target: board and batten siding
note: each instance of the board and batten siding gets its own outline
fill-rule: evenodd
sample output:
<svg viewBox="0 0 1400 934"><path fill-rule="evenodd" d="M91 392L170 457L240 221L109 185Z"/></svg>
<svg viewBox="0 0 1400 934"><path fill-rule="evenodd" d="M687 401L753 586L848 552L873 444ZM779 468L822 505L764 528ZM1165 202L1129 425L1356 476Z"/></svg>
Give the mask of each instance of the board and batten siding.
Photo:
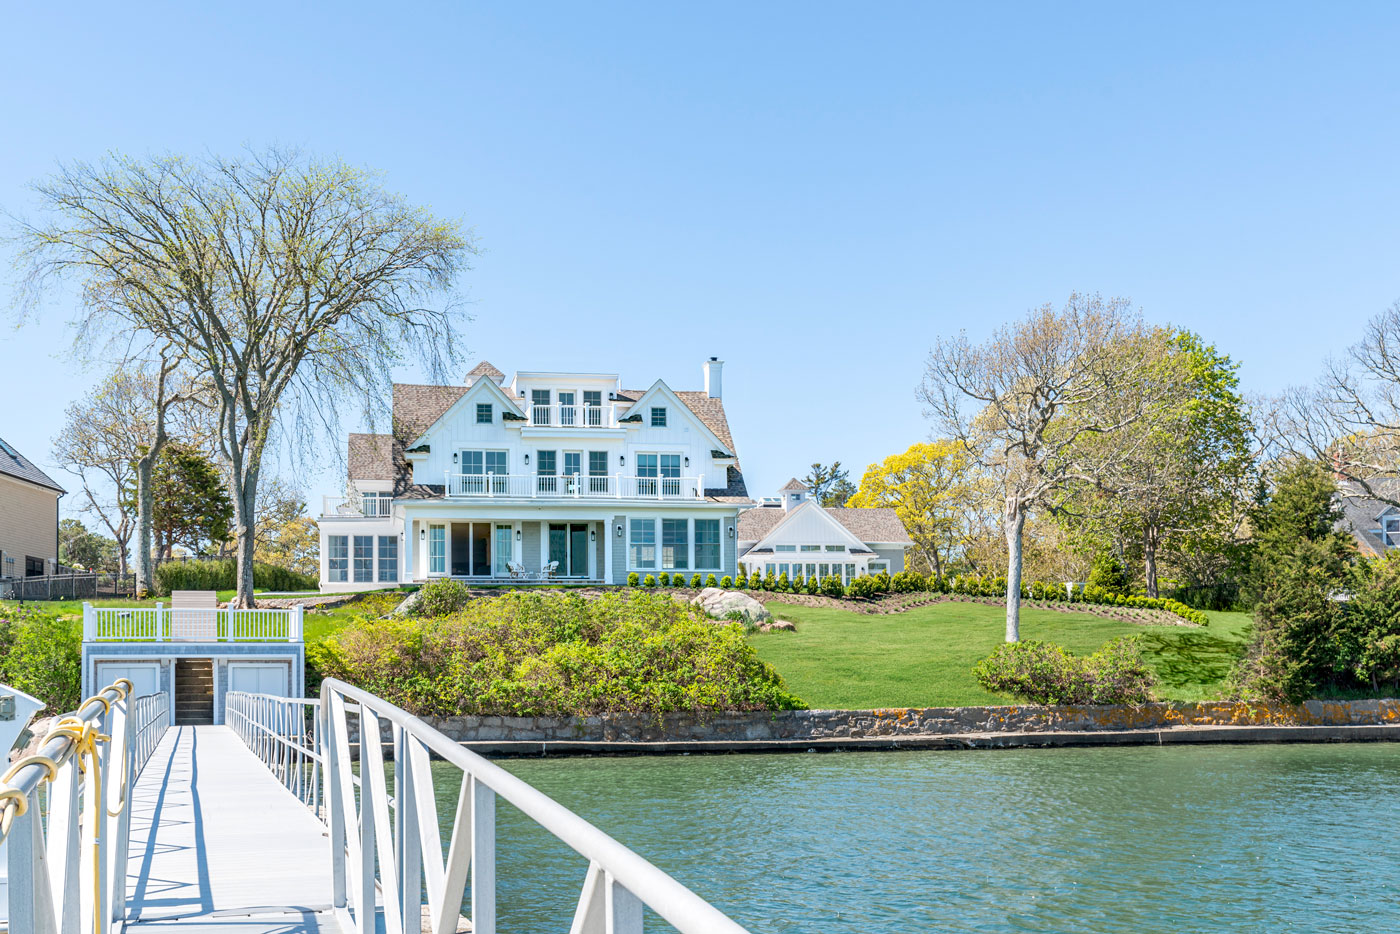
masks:
<svg viewBox="0 0 1400 934"><path fill-rule="evenodd" d="M877 560L889 561L888 570L891 575L901 572L905 569L905 559L906 549L899 546L888 547L872 546L872 550L876 552Z"/></svg>
<svg viewBox="0 0 1400 934"><path fill-rule="evenodd" d="M33 557L55 562L58 558L58 540L59 492L4 475L0 475L0 550L7 558L14 558L14 575L25 576L25 557ZM8 568L0 567L0 575L7 573Z"/></svg>

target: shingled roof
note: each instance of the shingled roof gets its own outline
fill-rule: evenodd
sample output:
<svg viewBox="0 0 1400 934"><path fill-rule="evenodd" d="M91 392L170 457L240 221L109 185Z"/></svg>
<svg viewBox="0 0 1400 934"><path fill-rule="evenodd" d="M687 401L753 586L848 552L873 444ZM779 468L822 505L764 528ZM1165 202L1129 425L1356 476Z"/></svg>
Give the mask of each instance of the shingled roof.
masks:
<svg viewBox="0 0 1400 934"><path fill-rule="evenodd" d="M394 437L390 434L361 434L353 433L349 435L347 457L349 478L355 480L391 480L395 479L394 458Z"/></svg>
<svg viewBox="0 0 1400 934"><path fill-rule="evenodd" d="M781 487L779 492L796 491L805 491L808 489L807 485L794 477Z"/></svg>
<svg viewBox="0 0 1400 934"><path fill-rule="evenodd" d="M908 534L894 509L888 508L823 507L824 511L862 542L873 543L913 544ZM766 537L790 512L779 507L765 506L746 510L740 513L736 534L740 542L757 542Z"/></svg>
<svg viewBox="0 0 1400 934"><path fill-rule="evenodd" d="M53 490L61 494L67 492L56 483L12 446L0 438L0 474Z"/></svg>
<svg viewBox="0 0 1400 934"><path fill-rule="evenodd" d="M490 378L499 385L505 378L505 374L487 361L483 360L467 373L466 382L469 387L479 378L484 376Z"/></svg>
<svg viewBox="0 0 1400 934"><path fill-rule="evenodd" d="M1383 539L1379 518L1381 514L1392 508L1390 504L1379 498L1368 496L1357 483L1341 483L1338 503L1343 515L1339 525L1352 535L1362 553L1372 556L1379 556L1386 553L1387 547ZM1400 478L1379 478L1369 481L1372 490L1380 496L1400 501Z"/></svg>

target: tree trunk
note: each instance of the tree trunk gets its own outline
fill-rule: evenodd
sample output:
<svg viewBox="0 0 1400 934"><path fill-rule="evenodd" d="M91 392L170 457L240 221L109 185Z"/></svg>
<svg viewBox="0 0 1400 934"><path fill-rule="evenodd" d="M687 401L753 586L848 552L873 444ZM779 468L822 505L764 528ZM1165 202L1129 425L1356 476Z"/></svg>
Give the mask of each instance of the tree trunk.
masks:
<svg viewBox="0 0 1400 934"><path fill-rule="evenodd" d="M941 563L937 546L935 545L931 550L932 558L931 565L935 578L942 578Z"/></svg>
<svg viewBox="0 0 1400 934"><path fill-rule="evenodd" d="M254 466L245 477L236 468L232 473L232 495L235 517L236 593L229 606L237 608L252 608L256 606L253 588L253 571L255 536L255 501L258 470Z"/></svg>
<svg viewBox="0 0 1400 934"><path fill-rule="evenodd" d="M1019 613L1022 570L1022 545L1025 516L1024 508L1015 496L1007 498L1004 517L1004 526L1008 550L1008 563L1006 593L1006 643L1019 642Z"/></svg>
<svg viewBox="0 0 1400 934"><path fill-rule="evenodd" d="M152 589L152 553L154 545L152 529L153 495L151 480L153 467L156 455L149 451L136 463L138 513L135 554L135 591L138 599L144 599Z"/></svg>
<svg viewBox="0 0 1400 934"><path fill-rule="evenodd" d="M1157 563L1158 531L1154 524L1149 521L1144 526L1143 546L1144 552L1144 571L1146 587L1146 593L1149 598L1158 598Z"/></svg>

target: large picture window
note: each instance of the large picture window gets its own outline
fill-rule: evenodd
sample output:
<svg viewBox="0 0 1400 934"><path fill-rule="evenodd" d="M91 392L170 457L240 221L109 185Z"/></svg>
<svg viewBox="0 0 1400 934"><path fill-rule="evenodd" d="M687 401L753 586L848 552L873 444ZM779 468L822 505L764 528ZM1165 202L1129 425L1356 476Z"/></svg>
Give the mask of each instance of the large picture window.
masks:
<svg viewBox="0 0 1400 934"><path fill-rule="evenodd" d="M463 482L464 492L471 493L488 492L488 482L493 487L489 492L502 493L507 491L505 478L509 471L509 456L507 451L499 450L465 450L460 453L460 469L465 478ZM487 474L499 479L486 480Z"/></svg>
<svg viewBox="0 0 1400 934"><path fill-rule="evenodd" d="M378 582L396 582L398 578L398 539L396 535L378 536Z"/></svg>
<svg viewBox="0 0 1400 934"><path fill-rule="evenodd" d="M327 537L328 557L328 580L332 582L348 582L348 556L348 536L342 535L332 535Z"/></svg>
<svg viewBox="0 0 1400 934"><path fill-rule="evenodd" d="M664 570L680 569L684 570L689 568L688 519L662 519L662 544L661 565Z"/></svg>
<svg viewBox="0 0 1400 934"><path fill-rule="evenodd" d="M373 582L374 544L374 536L353 536L353 562L352 566L354 583Z"/></svg>
<svg viewBox="0 0 1400 934"><path fill-rule="evenodd" d="M629 553L630 567L641 569L651 569L656 567L656 532L654 519L631 519L629 523Z"/></svg>
<svg viewBox="0 0 1400 934"><path fill-rule="evenodd" d="M695 524L695 568L700 569L718 569L721 565L721 537L719 519L696 519Z"/></svg>

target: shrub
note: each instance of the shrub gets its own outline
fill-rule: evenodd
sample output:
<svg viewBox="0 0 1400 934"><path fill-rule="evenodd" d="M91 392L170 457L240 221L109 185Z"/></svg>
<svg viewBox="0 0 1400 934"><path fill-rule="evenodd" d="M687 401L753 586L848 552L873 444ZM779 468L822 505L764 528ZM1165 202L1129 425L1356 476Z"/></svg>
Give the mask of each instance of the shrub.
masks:
<svg viewBox="0 0 1400 934"><path fill-rule="evenodd" d="M657 578L651 574L647 574L642 583L643 586L649 588L653 588L657 587Z"/></svg>
<svg viewBox="0 0 1400 934"><path fill-rule="evenodd" d="M81 663L82 629L81 617L55 614L22 607L7 608L0 605L0 681L32 695L45 703L48 715L57 715L73 711L81 701Z"/></svg>
<svg viewBox="0 0 1400 934"><path fill-rule="evenodd" d="M831 575L821 581L820 585L822 594L829 597L840 598L845 595L845 588L839 576Z"/></svg>
<svg viewBox="0 0 1400 934"><path fill-rule="evenodd" d="M734 582L732 577L725 575L720 581L718 585L721 589L729 590L734 587Z"/></svg>
<svg viewBox="0 0 1400 934"><path fill-rule="evenodd" d="M702 586L701 574L697 573L691 577L690 585L692 589L700 589Z"/></svg>
<svg viewBox="0 0 1400 934"><path fill-rule="evenodd" d="M716 579L715 575L712 573L705 578L704 586L708 588L713 588L719 586L719 584ZM727 576L724 580L728 580Z"/></svg>
<svg viewBox="0 0 1400 934"><path fill-rule="evenodd" d="M671 711L802 709L803 703L787 691L779 675L753 652L741 624L712 622L700 609L662 594L622 590L590 601L572 593L514 593L473 601L471 611L437 619L355 620L327 639L315 662L323 674L347 680L416 714L442 716L479 715L551 716L626 713L658 716Z"/></svg>
<svg viewBox="0 0 1400 934"><path fill-rule="evenodd" d="M918 592L927 589L927 580L920 573L909 571L902 571L891 577L891 591L898 593Z"/></svg>
<svg viewBox="0 0 1400 934"><path fill-rule="evenodd" d="M855 599L869 599L875 597L877 593L875 582L871 576L861 576L853 579L846 589L846 596Z"/></svg>
<svg viewBox="0 0 1400 934"><path fill-rule="evenodd" d="M787 574L783 573L777 577L776 590L779 592L788 592L791 588L791 583Z"/></svg>
<svg viewBox="0 0 1400 934"><path fill-rule="evenodd" d="M763 579L762 586L765 591L773 591L776 585L777 579L774 574L774 572L770 569Z"/></svg>
<svg viewBox="0 0 1400 934"><path fill-rule="evenodd" d="M154 573L154 587L161 594L168 594L175 590L235 590L237 585L237 567L235 559L214 559L165 562L157 567ZM255 561L253 571L253 585L256 590L290 591L318 590L319 578L315 575L303 574L275 565Z"/></svg>
<svg viewBox="0 0 1400 934"><path fill-rule="evenodd" d="M1117 555L1111 552L1100 552L1095 558L1086 582L1088 587L1095 587L1109 595L1120 595L1130 592L1130 584L1125 567Z"/></svg>
<svg viewBox="0 0 1400 934"><path fill-rule="evenodd" d="M665 572L661 572L657 577L657 584L662 587L669 586L669 575Z"/></svg>
<svg viewBox="0 0 1400 934"><path fill-rule="evenodd" d="M1139 637L1125 637L1110 642L1088 657L1076 656L1058 645L1035 641L1003 643L987 658L978 663L973 670L975 677L988 690L1040 704L1142 704L1150 700L1155 676L1142 657Z"/></svg>
<svg viewBox="0 0 1400 934"><path fill-rule="evenodd" d="M745 567L741 564L738 570L738 574L735 580L735 586L739 589L746 589L748 584L748 580Z"/></svg>
<svg viewBox="0 0 1400 934"><path fill-rule="evenodd" d="M634 571L629 573L627 577L627 585L634 588L639 586L641 579L639 573Z"/></svg>
<svg viewBox="0 0 1400 934"><path fill-rule="evenodd" d="M459 612L471 600L468 588L460 581L443 578L430 581L420 589L418 598L413 607L412 615L426 617L437 617Z"/></svg>
<svg viewBox="0 0 1400 934"><path fill-rule="evenodd" d="M815 576L811 576L806 580L805 591L810 595L817 595L820 591L820 584L819 579Z"/></svg>

